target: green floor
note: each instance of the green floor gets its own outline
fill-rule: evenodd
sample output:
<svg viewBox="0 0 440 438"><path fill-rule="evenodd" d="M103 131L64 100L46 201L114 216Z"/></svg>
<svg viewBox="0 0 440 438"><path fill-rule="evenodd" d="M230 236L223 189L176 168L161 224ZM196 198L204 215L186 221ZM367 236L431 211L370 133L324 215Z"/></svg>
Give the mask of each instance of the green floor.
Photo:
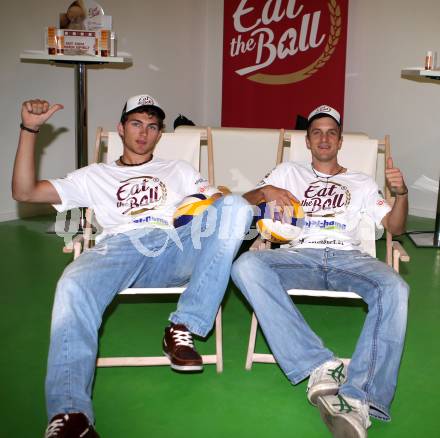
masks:
<svg viewBox="0 0 440 438"><path fill-rule="evenodd" d="M180 437L325 437L329 435L315 408L308 404L305 394L306 381L293 388L276 365L256 364L251 372L244 370L247 339L250 321L250 311L232 284L228 290L224 305L224 373L217 374L214 366L207 366L202 374L183 375L172 372L168 367L98 369L94 390L94 402L98 430L102 438L143 437L167 438ZM0 223L2 292L0 298L2 353L0 361L1 389L0 419L0 437L41 437L46 424L43 390L52 299L57 279L71 257L61 253L63 239L45 233L51 218L36 219ZM402 241L412 259L410 264L402 267L402 275L411 287L411 293L408 332L397 392L392 408L393 422L386 424L375 420L369 433L370 437L440 437L439 403L440 385L439 373L440 365L440 249L417 249L405 236ZM128 355L161 354L161 336L169 314L176 305L171 299L155 299L151 301L138 297L118 299L109 311L103 327L100 348L102 355ZM361 304L324 302L301 301L299 305L309 323L338 355L350 357L366 314ZM432 221L412 218L410 224L413 229L428 229L433 227ZM213 347L213 337L206 342L199 342L199 351L206 352ZM261 350L268 350L261 335L258 341ZM379 244L379 255L383 256L383 240Z"/></svg>

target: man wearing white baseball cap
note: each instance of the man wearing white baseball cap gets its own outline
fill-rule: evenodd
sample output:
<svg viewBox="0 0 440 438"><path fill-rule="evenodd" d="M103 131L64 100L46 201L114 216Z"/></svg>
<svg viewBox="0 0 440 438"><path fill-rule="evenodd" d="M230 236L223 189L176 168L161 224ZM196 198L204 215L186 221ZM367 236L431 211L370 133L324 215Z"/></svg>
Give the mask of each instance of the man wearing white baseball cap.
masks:
<svg viewBox="0 0 440 438"><path fill-rule="evenodd" d="M333 119L340 128L341 126L341 117L339 112L335 109L329 106L325 105L321 105L313 110L309 115L307 121L307 126L310 127L310 126L314 120L324 117L329 117Z"/></svg>
<svg viewBox="0 0 440 438"><path fill-rule="evenodd" d="M243 196L254 206L263 201L276 203L281 208L291 205L291 200L299 200L305 212L305 224L299 237L286 248L246 252L233 264L232 277L253 308L267 340L278 363L292 383L296 384L309 377L307 395L311 404L317 406L325 423L335 437L365 438L370 424L370 415L385 421L390 420L389 410L395 391L406 329L408 286L396 272L384 263L358 250L358 231L362 214L367 215L379 228L383 226L395 234L404 233L408 207L407 190L401 171L395 168L390 157L387 162L386 182L397 197L392 208L382 198L374 180L365 174L345 168L338 162L338 153L342 145L342 121L338 111L326 105L321 105L309 114L307 126L306 143L312 155L309 165L290 162L281 163L265 177L254 190ZM319 290L323 289L356 291L368 305L369 309L362 332L349 364L336 357L310 328L286 292L291 288Z"/></svg>
<svg viewBox="0 0 440 438"><path fill-rule="evenodd" d="M123 152L117 161L107 164L92 164L68 174L64 179L36 180L34 158L35 140L41 126L56 112L64 107L59 104L51 105L46 101L37 99L23 102L21 114L22 123L12 182L14 200L29 202L50 203L59 211L80 207L92 207L103 232L96 238L96 245L83 253L66 268L58 283L53 308L46 385L46 400L49 422L45 436L62 438L99 437L94 428L94 415L91 401L98 342L98 332L104 311L118 292L129 287L171 287L189 283L185 293L180 297L177 310L170 315L170 325L166 327L163 343L164 352L170 359L172 369L180 371L200 371L204 365L193 344L192 333L204 337L209 333L228 283L232 261L252 220L252 211L244 199L236 195L221 196L188 162L161 159L154 156L154 149L161 136L165 114L158 102L151 96L144 94L129 98L124 106L117 129L123 143ZM173 215L178 204L187 196L202 193L216 198L211 208L217 208L215 225L205 212L199 217L201 228L211 226L210 233L205 233L197 245L193 245L192 222L177 228L173 228Z"/></svg>

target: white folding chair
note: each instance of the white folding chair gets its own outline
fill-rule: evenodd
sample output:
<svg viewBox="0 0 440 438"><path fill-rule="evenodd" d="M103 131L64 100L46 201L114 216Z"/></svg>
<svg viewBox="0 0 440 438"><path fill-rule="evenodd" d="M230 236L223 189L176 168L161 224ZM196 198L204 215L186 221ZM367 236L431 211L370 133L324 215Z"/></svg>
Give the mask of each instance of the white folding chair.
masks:
<svg viewBox="0 0 440 438"><path fill-rule="evenodd" d="M340 164L352 170L361 171L373 177L378 183L379 187L384 187L384 193L388 202L392 203L391 194L385 186L384 172L386 159L390 154L390 143L388 135L383 141L371 139L362 134L349 134L345 133L342 147L338 156ZM306 148L305 131L286 131L285 141L290 144L290 161L310 163L311 159L310 151ZM255 353L255 347L258 322L253 312L245 368L250 371L254 362L261 363L277 363L272 354ZM375 244L376 236L374 223L365 217L360 223L360 236L362 250L376 258L376 248ZM363 299L354 292L342 291L314 290L291 289L286 292L291 296L304 296L313 297ZM410 258L398 241L393 243L391 234L387 232L387 263L399 272L399 261L408 262ZM285 147L284 152L278 154L279 162L283 160ZM378 155L382 156L382 160L378 160Z"/></svg>
<svg viewBox="0 0 440 438"><path fill-rule="evenodd" d="M196 169L200 169L201 138L199 132L180 132L178 133L163 133L154 151L155 156L166 159L181 159L190 162ZM108 132L98 127L95 146L95 161L111 162L117 159L122 155L123 147L121 139L117 132ZM147 366L170 365L169 359L164 356L148 356L144 357L101 357L97 359L97 367L128 366ZM222 319L220 306L215 321L215 333L216 353L209 355L202 355L203 364L216 364L217 372L223 372L222 339ZM92 234L93 212L89 208L86 213L86 225L83 238L74 239L72 246L64 250L68 252L74 251L74 258L78 257L83 249L87 249L92 241ZM120 295L125 295L182 294L187 287L174 287L172 288L129 288L119 292ZM208 150L208 167L211 168L211 155ZM210 172L208 176L209 181L212 185L213 180Z"/></svg>

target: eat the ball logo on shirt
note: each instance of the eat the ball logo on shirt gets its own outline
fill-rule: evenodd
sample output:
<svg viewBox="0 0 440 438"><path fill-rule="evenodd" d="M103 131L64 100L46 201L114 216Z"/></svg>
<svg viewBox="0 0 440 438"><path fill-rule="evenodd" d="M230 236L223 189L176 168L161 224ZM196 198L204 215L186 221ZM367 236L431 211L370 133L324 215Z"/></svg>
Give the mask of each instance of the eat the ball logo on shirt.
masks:
<svg viewBox="0 0 440 438"><path fill-rule="evenodd" d="M332 216L343 213L347 208L351 200L351 196L350 192L346 186L330 181L324 181L318 180L311 183L310 184L305 191L301 205L308 216Z"/></svg>
<svg viewBox="0 0 440 438"><path fill-rule="evenodd" d="M121 214L134 216L156 208L164 204L167 197L167 192L165 184L156 177L148 176L140 176L121 181L116 194L117 200L117 207L121 209Z"/></svg>

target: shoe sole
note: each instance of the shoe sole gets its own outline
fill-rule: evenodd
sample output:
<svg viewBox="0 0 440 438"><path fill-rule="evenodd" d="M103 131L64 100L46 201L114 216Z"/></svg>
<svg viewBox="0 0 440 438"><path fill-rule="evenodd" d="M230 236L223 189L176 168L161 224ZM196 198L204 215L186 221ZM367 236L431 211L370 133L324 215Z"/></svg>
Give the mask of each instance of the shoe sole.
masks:
<svg viewBox="0 0 440 438"><path fill-rule="evenodd" d="M334 438L367 438L367 433L365 429L360 429L357 425L350 422L348 416L343 414L335 414L323 399L319 397L317 404L322 419L332 434Z"/></svg>
<svg viewBox="0 0 440 438"><path fill-rule="evenodd" d="M307 397L309 401L313 406L317 406L318 398L322 396L333 395L337 395L337 394L339 390L339 386L335 385L332 387L328 384L327 387L321 388L320 387L315 385L314 387L314 391L313 392L309 392L307 393ZM321 385L324 386L326 385Z"/></svg>
<svg viewBox="0 0 440 438"><path fill-rule="evenodd" d="M186 372L191 371L202 371L203 369L203 364L201 365L178 365L172 362L170 355L164 351L164 355L170 360L170 367L175 370L178 371L182 371Z"/></svg>

